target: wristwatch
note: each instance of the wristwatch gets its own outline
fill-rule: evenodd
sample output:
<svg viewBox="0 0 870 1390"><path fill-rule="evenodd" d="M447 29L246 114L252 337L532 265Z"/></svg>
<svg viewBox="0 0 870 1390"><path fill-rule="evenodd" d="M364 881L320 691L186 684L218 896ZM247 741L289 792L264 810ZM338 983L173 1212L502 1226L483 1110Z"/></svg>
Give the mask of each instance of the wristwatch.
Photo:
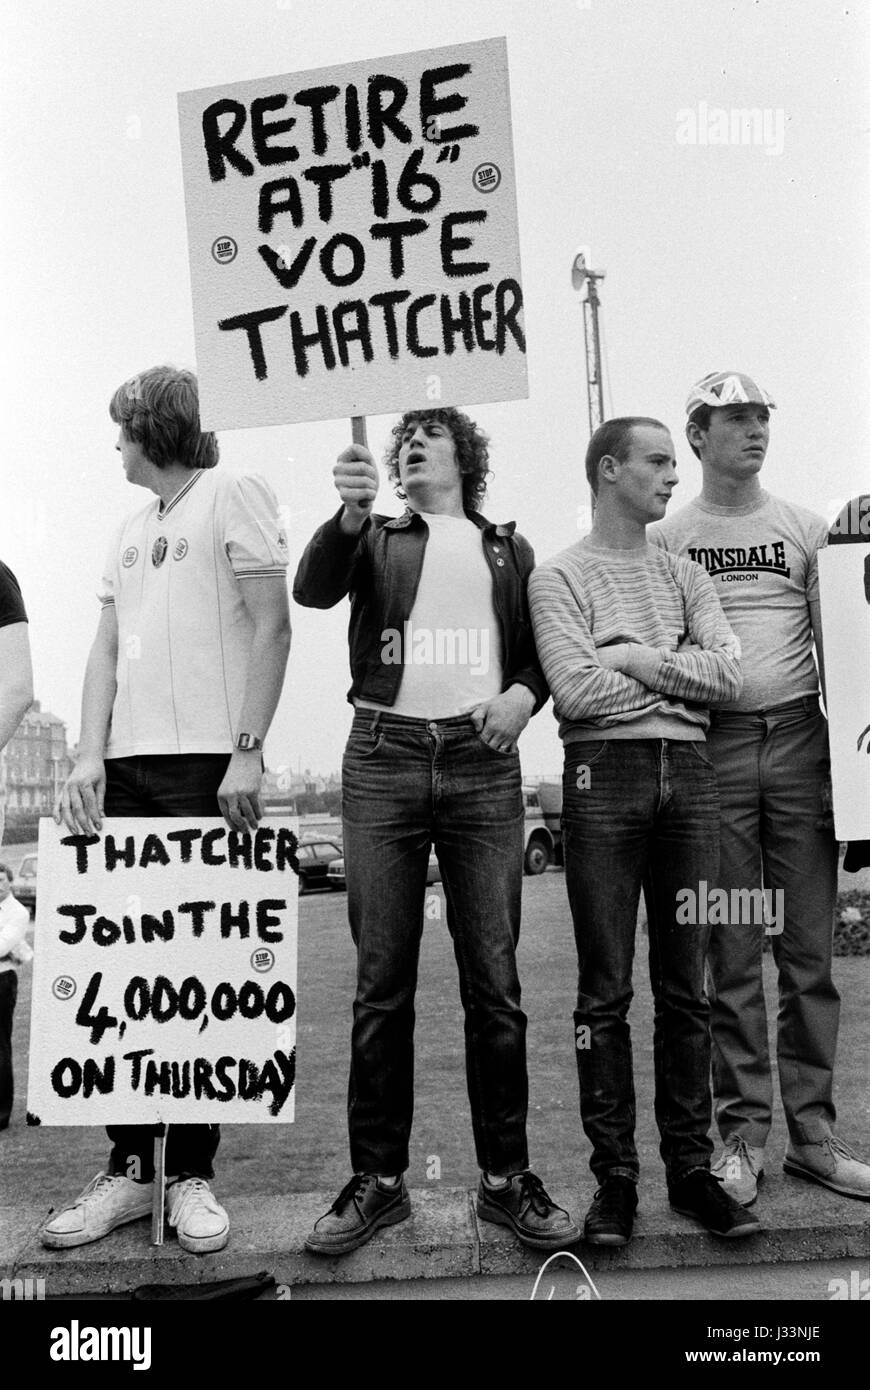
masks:
<svg viewBox="0 0 870 1390"><path fill-rule="evenodd" d="M237 750L244 751L254 751L262 749L262 740L257 736L244 732L237 734L235 745Z"/></svg>

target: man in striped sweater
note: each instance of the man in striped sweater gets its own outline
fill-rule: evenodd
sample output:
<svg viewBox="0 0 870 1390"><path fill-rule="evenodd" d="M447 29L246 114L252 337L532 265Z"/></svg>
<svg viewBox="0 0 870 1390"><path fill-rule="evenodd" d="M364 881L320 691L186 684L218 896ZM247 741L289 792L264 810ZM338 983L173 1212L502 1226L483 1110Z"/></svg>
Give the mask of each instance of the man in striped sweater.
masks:
<svg viewBox="0 0 870 1390"><path fill-rule="evenodd" d="M539 656L551 690L565 750L563 821L566 878L579 961L578 998L574 1017L582 1123L592 1146L591 1168L600 1185L586 1219L585 1236L592 1244L624 1245L632 1233L639 1168L634 1138L635 1101L628 1016L638 901L644 887L649 923L650 976L654 997L655 1107L671 1205L721 1237L741 1237L760 1227L711 1174L710 1034L703 970L708 937L706 911L697 909L718 871L719 807L715 777L704 747L708 703L736 697L741 687L740 650L704 570L689 560L648 546L645 526L663 517L677 479L673 443L663 424L650 418L630 417L607 421L591 437L585 468L598 504L591 533L532 573L529 598Z"/></svg>

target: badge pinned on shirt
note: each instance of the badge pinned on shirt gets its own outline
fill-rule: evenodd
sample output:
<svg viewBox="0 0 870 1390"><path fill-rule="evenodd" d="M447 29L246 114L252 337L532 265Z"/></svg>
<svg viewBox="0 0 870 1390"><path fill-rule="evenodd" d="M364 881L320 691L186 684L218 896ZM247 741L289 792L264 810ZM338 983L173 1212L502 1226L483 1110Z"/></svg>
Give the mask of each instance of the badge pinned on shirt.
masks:
<svg viewBox="0 0 870 1390"><path fill-rule="evenodd" d="M166 556L168 545L167 539L162 535L156 539L152 548L151 557L152 565L157 568L162 564Z"/></svg>
<svg viewBox="0 0 870 1390"><path fill-rule="evenodd" d="M138 558L139 553L137 547L133 546L129 546L124 550L122 557L122 564L125 568L129 568L133 566Z"/></svg>
<svg viewBox="0 0 870 1390"><path fill-rule="evenodd" d="M184 537L180 537L176 542L173 551L173 559L179 561L183 559L188 552L189 547L187 541Z"/></svg>

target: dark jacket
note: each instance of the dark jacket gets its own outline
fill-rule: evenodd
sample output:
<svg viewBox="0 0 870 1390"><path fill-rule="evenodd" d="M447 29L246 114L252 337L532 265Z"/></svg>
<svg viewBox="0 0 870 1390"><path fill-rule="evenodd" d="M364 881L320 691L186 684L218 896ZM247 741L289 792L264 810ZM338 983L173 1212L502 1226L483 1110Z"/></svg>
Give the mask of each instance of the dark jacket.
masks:
<svg viewBox="0 0 870 1390"><path fill-rule="evenodd" d="M408 509L399 519L372 514L356 537L343 534L339 525L342 508L313 535L299 563L293 590L294 599L305 607L330 608L349 593L351 601L349 635L352 684L347 699L357 697L389 706L395 704L404 667L381 660L385 628L404 634L416 596L429 531L423 518ZM534 567L534 554L528 542L515 532L515 522L496 526L474 511L466 515L481 530L484 552L493 577L493 600L500 627L503 659L503 690L516 683L526 685L535 696L535 711L545 703L549 692L536 654L527 601L527 579Z"/></svg>

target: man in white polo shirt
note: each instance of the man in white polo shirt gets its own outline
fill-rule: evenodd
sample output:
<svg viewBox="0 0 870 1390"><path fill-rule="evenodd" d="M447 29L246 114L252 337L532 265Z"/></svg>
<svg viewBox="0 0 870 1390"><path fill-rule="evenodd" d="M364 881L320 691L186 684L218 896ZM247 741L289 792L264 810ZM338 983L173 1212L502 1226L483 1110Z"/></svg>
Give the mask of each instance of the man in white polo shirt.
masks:
<svg viewBox="0 0 870 1390"><path fill-rule="evenodd" d="M102 615L86 671L78 759L58 802L56 816L72 833L100 831L103 816L223 816L233 829L255 828L261 816L262 746L281 691L290 643L285 544L273 493L263 478L217 472L218 446L214 435L200 430L196 379L191 373L158 366L122 385L113 396L109 412L120 428L117 445L127 479L157 495L123 522L108 551L101 596ZM87 1243L151 1211L153 1175L153 1130L147 1126L114 1126L107 1129L113 1145L108 1171L97 1175L76 1201L43 1226L42 1243L56 1249ZM166 1150L167 1214L184 1248L199 1253L223 1248L228 1238L229 1218L209 1188L220 1131L217 1125L174 1125L169 1128Z"/></svg>

